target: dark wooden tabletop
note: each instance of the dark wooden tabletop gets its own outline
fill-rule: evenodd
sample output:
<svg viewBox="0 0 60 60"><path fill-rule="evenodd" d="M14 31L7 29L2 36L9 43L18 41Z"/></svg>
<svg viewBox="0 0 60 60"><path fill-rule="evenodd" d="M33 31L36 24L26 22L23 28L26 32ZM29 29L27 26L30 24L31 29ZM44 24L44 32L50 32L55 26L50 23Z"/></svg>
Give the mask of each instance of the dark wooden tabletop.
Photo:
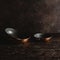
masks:
<svg viewBox="0 0 60 60"><path fill-rule="evenodd" d="M55 60L59 60L60 58L60 37L54 37L52 38L51 38L49 42L47 41L43 41L43 42L36 40L32 42L32 41L25 42L21 41L17 41L15 42L15 40L13 40L8 43L6 43L7 41L4 42L3 40L4 43L2 44L0 44L0 59L3 60L52 60L50 59ZM13 43L14 41L15 43ZM0 40L0 42L1 42L1 41ZM12 44L11 45L11 43L12 43Z"/></svg>

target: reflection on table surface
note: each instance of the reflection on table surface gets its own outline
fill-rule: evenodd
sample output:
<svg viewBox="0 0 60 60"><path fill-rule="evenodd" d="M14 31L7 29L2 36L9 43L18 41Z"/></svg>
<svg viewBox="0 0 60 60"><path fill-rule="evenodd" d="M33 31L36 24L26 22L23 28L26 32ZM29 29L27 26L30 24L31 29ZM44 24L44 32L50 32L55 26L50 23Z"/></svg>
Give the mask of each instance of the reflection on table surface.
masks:
<svg viewBox="0 0 60 60"><path fill-rule="evenodd" d="M30 59L36 59L34 60L39 59L44 59L42 60L46 59L59 59L60 55L60 39L59 35L55 34L57 35L53 34L54 35L49 34L51 35L46 37L46 35L42 38L41 39L37 39L33 37L23 39L19 41L20 40L15 40L11 38L12 39L9 43L5 44L7 43L0 44L0 58L3 60L5 59L8 60L8 59L11 60L11 59L16 60L20 59L25 60L23 59L27 60L25 59L30 60L28 59L32 60ZM6 43L8 40L5 41ZM11 45L11 43L12 43L12 44ZM54 58L52 58L52 57L53 57ZM4 42L4 41L3 41L3 42Z"/></svg>

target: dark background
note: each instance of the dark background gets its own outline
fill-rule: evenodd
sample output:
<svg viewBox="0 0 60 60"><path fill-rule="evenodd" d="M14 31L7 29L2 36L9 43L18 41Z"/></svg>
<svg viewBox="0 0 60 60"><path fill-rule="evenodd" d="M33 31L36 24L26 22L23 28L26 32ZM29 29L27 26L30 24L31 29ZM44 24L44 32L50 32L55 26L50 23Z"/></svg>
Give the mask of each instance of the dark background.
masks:
<svg viewBox="0 0 60 60"><path fill-rule="evenodd" d="M5 28L10 27L17 28L15 29L19 30L20 33L30 33L28 34L32 33L30 34L38 32L44 32L44 33L48 32L52 33L51 32L55 33L60 32L59 23L60 16L59 15L60 11L59 13L60 10L59 9L60 5L59 4L60 1L58 0L57 1L55 0L49 1L51 0L29 0L31 1L27 0L7 0L3 1L5 0L0 0L0 30L3 31L4 31Z"/></svg>
<svg viewBox="0 0 60 60"><path fill-rule="evenodd" d="M25 34L30 36L31 35L38 32L47 33L60 33L60 1L58 0L0 0L0 58L1 58L0 60L10 60L8 59L13 60L34 60L32 59L37 60L37 59L40 60L44 60L46 56L46 60L53 59L49 57L53 57L54 60L57 59L55 60L60 59L57 57L60 57L59 53L60 51L58 48L59 48L60 44L59 46L59 41L57 44L57 41L54 42L46 45L45 43L45 45L43 44L41 45L37 43L29 45L29 47L27 48L20 44L16 45L12 44L12 45L11 47L11 43L18 43L17 41L9 36L5 33L5 28L10 28L8 27L15 28L19 33L20 34ZM56 48L57 49L59 50L58 51L54 50L54 45ZM59 40L57 37L56 39L52 39L54 40ZM49 49L53 48L52 50L48 50L48 47ZM44 49L42 50L41 50L39 49ZM36 46L37 44L37 48ZM50 46L51 48L49 48ZM47 50L43 50L45 49ZM51 55L52 54L54 55Z"/></svg>

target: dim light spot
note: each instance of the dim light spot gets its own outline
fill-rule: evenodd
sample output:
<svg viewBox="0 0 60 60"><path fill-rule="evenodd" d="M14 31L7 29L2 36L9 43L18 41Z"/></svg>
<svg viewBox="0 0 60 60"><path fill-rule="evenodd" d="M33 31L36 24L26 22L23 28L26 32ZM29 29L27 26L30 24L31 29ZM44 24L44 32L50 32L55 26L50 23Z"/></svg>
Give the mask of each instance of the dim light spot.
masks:
<svg viewBox="0 0 60 60"><path fill-rule="evenodd" d="M15 32L15 29L11 28L6 28L5 31L7 34L11 35L15 34L16 30Z"/></svg>
<svg viewBox="0 0 60 60"><path fill-rule="evenodd" d="M37 33L33 35L35 36L33 37L37 38L41 38L43 34L41 33Z"/></svg>
<svg viewBox="0 0 60 60"><path fill-rule="evenodd" d="M46 43L47 42L50 42L52 37L49 37L45 38Z"/></svg>
<svg viewBox="0 0 60 60"><path fill-rule="evenodd" d="M29 39L30 38L27 38L22 40L23 43L27 43Z"/></svg>

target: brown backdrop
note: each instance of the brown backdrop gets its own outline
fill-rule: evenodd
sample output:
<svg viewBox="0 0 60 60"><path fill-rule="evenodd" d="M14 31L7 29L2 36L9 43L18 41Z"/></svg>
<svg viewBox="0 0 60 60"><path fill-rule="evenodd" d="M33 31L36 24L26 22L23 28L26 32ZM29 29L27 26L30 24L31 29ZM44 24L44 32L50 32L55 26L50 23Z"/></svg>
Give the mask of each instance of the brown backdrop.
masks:
<svg viewBox="0 0 60 60"><path fill-rule="evenodd" d="M60 32L60 26L59 28L60 22L59 18L60 20L60 1L58 0L8 0L10 1L6 0L0 0L0 31L3 32L4 32L4 29L8 27L12 27L17 29L19 32L20 33L26 33L30 34L38 32L49 33L55 33Z"/></svg>

